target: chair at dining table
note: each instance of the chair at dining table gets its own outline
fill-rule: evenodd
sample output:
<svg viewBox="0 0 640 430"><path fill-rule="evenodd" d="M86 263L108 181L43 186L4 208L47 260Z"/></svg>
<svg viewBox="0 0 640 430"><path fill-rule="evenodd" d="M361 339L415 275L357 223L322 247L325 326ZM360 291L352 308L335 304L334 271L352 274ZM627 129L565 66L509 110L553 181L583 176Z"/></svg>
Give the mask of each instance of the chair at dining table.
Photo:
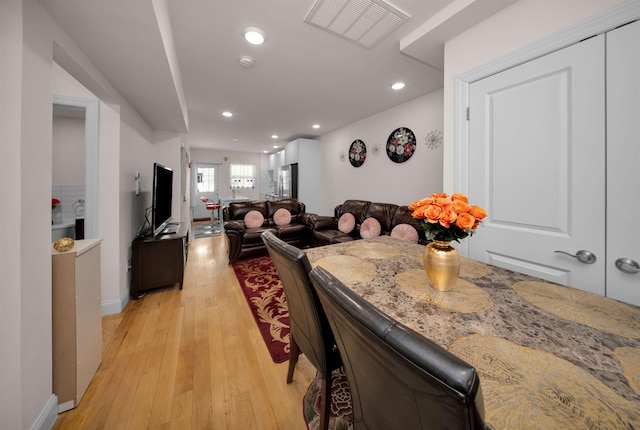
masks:
<svg viewBox="0 0 640 430"><path fill-rule="evenodd" d="M305 252L279 239L270 231L264 231L261 236L275 265L283 287L289 311L290 329L290 351L287 383L291 383L299 355L301 351L320 373L321 381L320 430L328 429L330 407L331 383L331 372L342 366L340 355L332 332L309 278L311 267L310 263Z"/></svg>
<svg viewBox="0 0 640 430"><path fill-rule="evenodd" d="M321 267L315 267L310 273L310 278L324 309L340 350L351 393L353 413L353 428L371 430L416 429L485 429L483 400L479 377L474 368L448 351L385 314L348 288L337 278Z"/></svg>
<svg viewBox="0 0 640 430"><path fill-rule="evenodd" d="M200 199L205 205L206 209L211 212L210 225L213 226L220 223L220 214L221 204L219 200L215 201L204 196L200 197ZM219 213L215 216L215 212Z"/></svg>

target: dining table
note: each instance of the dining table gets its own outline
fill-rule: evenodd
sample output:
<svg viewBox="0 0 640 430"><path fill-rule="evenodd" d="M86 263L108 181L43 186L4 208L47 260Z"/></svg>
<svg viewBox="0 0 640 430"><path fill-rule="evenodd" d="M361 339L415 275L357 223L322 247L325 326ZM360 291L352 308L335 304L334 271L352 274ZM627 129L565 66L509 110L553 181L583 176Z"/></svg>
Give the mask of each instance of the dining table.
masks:
<svg viewBox="0 0 640 430"><path fill-rule="evenodd" d="M223 220L222 213L224 208L229 206L230 203L241 202L247 202L251 200L251 198L241 195L236 194L229 196L220 196L219 200L220 204L219 210L219 220Z"/></svg>
<svg viewBox="0 0 640 430"><path fill-rule="evenodd" d="M225 196L220 196L220 203L223 208L228 206L230 203L239 202L246 202L251 200L251 198L241 195L235 194L237 195Z"/></svg>
<svg viewBox="0 0 640 430"><path fill-rule="evenodd" d="M475 367L480 377L487 423L496 429L640 429L640 308L586 291L561 285L461 256L460 276L451 291L440 291L432 288L424 270L423 257L425 246L385 236L312 248L305 250L312 267L321 266L352 290L392 318L438 344Z"/></svg>

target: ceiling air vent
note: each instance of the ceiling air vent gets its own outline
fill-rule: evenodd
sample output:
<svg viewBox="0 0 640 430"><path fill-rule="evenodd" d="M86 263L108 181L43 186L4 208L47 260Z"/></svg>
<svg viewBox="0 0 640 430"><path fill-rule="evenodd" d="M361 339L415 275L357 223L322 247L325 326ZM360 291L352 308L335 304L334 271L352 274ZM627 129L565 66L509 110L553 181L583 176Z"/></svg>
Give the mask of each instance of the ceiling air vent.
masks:
<svg viewBox="0 0 640 430"><path fill-rule="evenodd" d="M305 18L305 22L366 48L371 49L392 32L409 19L409 16L382 0L317 0Z"/></svg>

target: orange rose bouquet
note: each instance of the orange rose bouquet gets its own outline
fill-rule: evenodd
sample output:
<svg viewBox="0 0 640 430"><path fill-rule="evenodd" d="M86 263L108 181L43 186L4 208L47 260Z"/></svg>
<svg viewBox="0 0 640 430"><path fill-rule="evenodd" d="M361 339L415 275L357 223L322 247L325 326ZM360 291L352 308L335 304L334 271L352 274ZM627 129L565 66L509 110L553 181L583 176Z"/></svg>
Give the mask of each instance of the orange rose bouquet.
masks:
<svg viewBox="0 0 640 430"><path fill-rule="evenodd" d="M413 202L408 208L412 211L412 217L420 220L428 240L449 241L463 239L474 234L480 224L487 214L485 210L477 206L469 205L467 196L463 194L454 194L450 197L445 193L433 193L430 197Z"/></svg>

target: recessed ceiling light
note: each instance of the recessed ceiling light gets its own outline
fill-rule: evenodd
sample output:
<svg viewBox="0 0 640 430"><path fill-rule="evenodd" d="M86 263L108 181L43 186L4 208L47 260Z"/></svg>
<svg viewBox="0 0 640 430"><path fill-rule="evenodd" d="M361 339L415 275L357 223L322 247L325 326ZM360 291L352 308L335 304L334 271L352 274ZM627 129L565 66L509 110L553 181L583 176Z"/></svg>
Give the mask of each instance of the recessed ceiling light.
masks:
<svg viewBox="0 0 640 430"><path fill-rule="evenodd" d="M226 111L222 113L223 116L227 117L231 117L234 115L231 113L232 112Z"/></svg>
<svg viewBox="0 0 640 430"><path fill-rule="evenodd" d="M401 82L395 82L391 87L392 89L397 90L403 89L405 87L405 83Z"/></svg>
<svg viewBox="0 0 640 430"><path fill-rule="evenodd" d="M277 145L274 145L273 148L276 149L280 146Z"/></svg>
<svg viewBox="0 0 640 430"><path fill-rule="evenodd" d="M257 28L253 27L249 27L244 29L244 34L245 40L251 44L255 45L259 45L263 44L265 39L265 35L263 31Z"/></svg>
<svg viewBox="0 0 640 430"><path fill-rule="evenodd" d="M271 138L273 139L277 139L278 137L278 135L272 135Z"/></svg>
<svg viewBox="0 0 640 430"><path fill-rule="evenodd" d="M263 153L268 153L268 150L264 150Z"/></svg>
<svg viewBox="0 0 640 430"><path fill-rule="evenodd" d="M319 124L315 124L312 126L315 130L316 129L320 128L320 125Z"/></svg>

